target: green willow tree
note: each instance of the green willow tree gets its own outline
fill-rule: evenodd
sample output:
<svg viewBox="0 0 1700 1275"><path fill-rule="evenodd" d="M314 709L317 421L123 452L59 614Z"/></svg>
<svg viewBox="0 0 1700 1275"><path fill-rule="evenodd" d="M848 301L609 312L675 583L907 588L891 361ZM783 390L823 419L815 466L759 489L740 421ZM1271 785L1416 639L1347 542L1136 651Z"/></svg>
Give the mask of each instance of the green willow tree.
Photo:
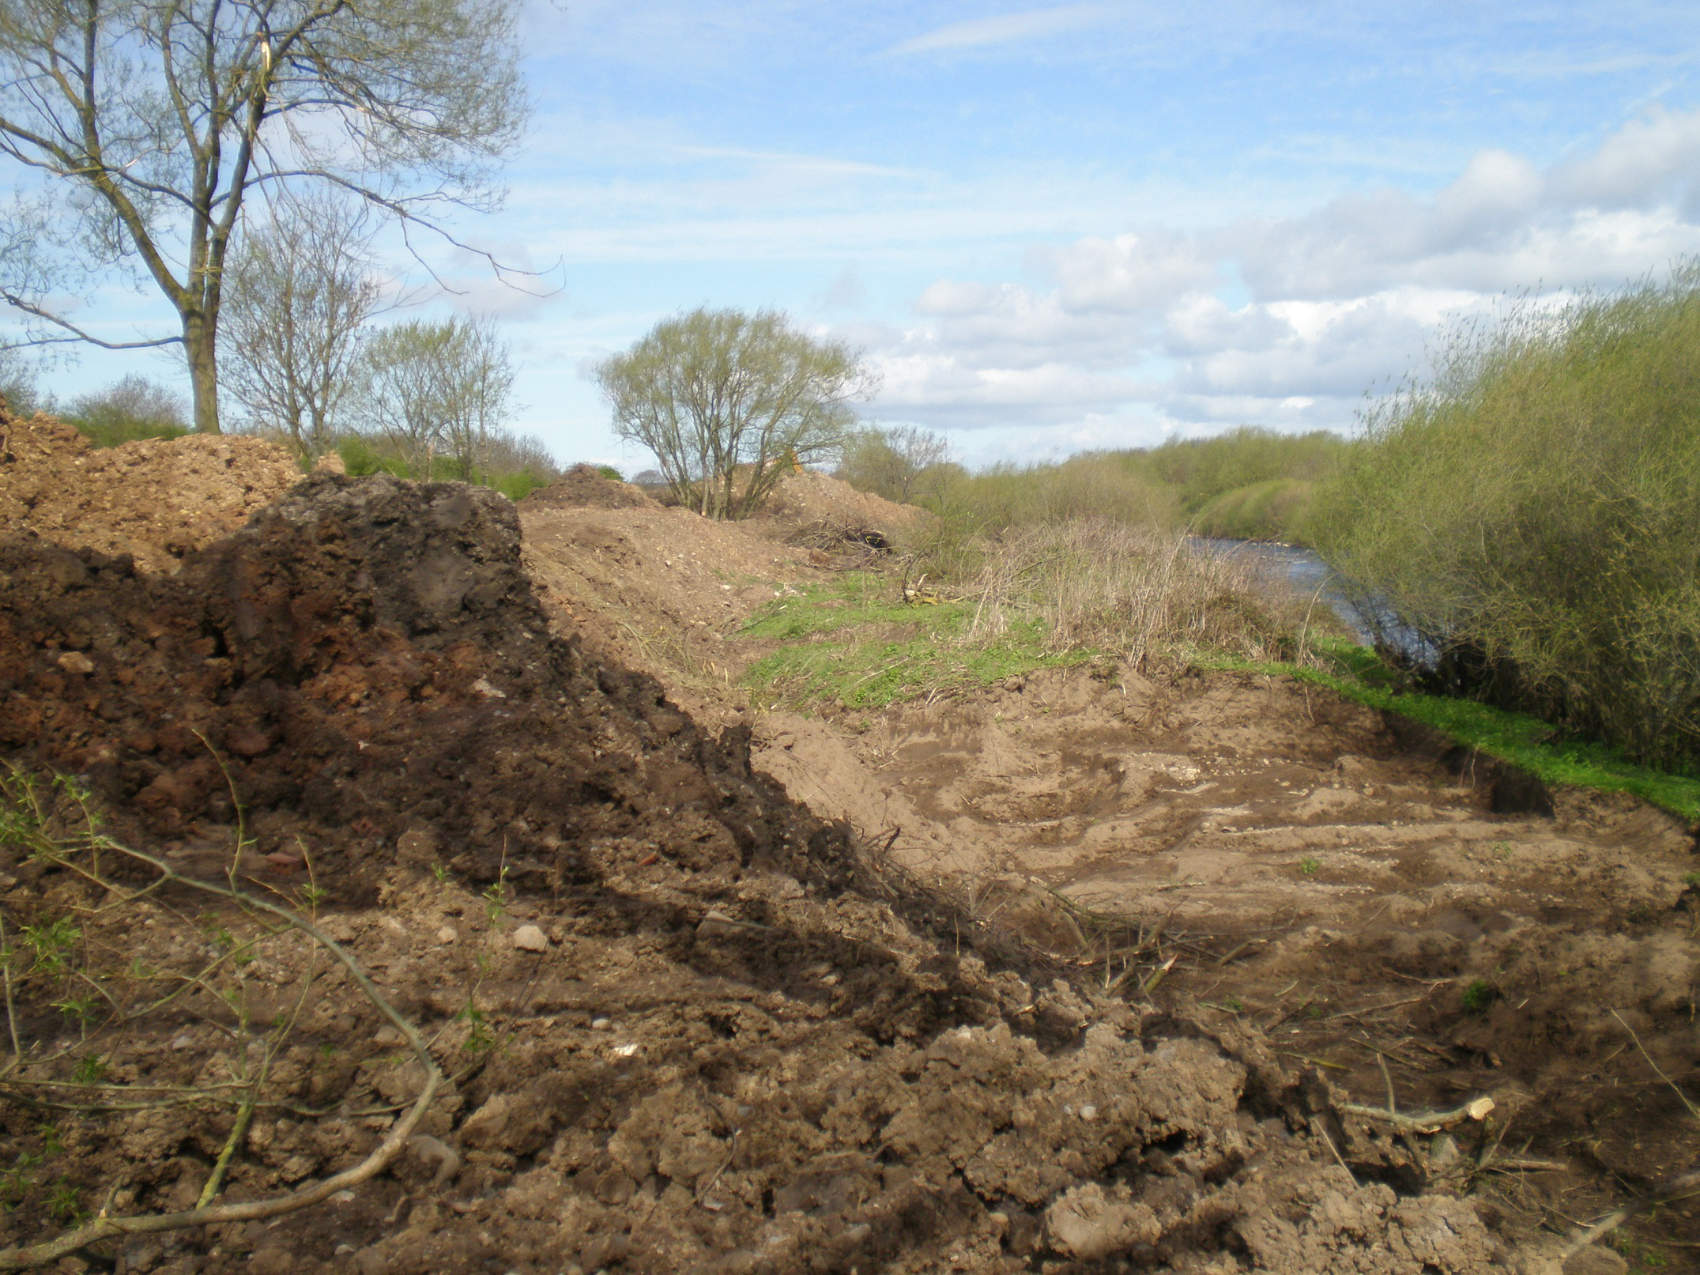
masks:
<svg viewBox="0 0 1700 1275"><path fill-rule="evenodd" d="M739 518L753 512L790 466L835 453L849 435L857 418L850 402L871 394L874 384L852 348L841 342L814 339L794 329L782 313L699 310L660 323L630 350L601 362L596 375L612 407L615 433L651 449L676 500L711 518Z"/></svg>
<svg viewBox="0 0 1700 1275"><path fill-rule="evenodd" d="M489 318L455 318L444 321L406 321L381 329L364 346L354 415L366 432L386 439L404 458L416 476L432 478L438 457L448 460L454 476L466 482L474 479L487 462L489 449L512 409L513 370L507 346L499 339Z"/></svg>
<svg viewBox="0 0 1700 1275"><path fill-rule="evenodd" d="M493 207L492 165L517 142L528 110L517 63L512 0L392 0L364 5L342 0L0 0L0 152L35 174L1 229L0 297L27 317L34 342L86 341L109 349L181 344L190 369L196 429L219 431L217 338L227 258L249 196L326 182L401 220L405 229L427 228L448 237L440 218L449 206ZM176 311L176 332L121 341L96 334L71 298L122 269L151 282Z"/></svg>

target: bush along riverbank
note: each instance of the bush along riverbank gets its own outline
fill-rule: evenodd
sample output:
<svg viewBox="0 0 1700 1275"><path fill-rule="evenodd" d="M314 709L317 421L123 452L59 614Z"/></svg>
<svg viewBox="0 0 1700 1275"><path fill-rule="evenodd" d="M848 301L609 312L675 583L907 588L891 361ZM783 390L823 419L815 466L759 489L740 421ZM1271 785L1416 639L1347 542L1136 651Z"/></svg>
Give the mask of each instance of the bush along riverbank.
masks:
<svg viewBox="0 0 1700 1275"><path fill-rule="evenodd" d="M1462 328L1447 347L1433 377L1385 400L1368 415L1366 437L1319 498L1311 529L1324 556L1365 592L1385 599L1397 620L1431 639L1441 654L1438 686L1547 720L1576 735L1600 739L1637 763L1700 776L1700 416L1700 263L1688 262L1667 281L1576 300L1560 311L1514 304L1496 326Z"/></svg>

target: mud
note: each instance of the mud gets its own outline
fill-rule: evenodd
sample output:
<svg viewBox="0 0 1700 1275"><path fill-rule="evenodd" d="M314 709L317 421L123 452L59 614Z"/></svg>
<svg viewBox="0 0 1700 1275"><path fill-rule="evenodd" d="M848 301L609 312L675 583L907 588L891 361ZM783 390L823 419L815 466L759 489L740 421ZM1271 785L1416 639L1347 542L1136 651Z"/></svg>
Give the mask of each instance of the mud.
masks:
<svg viewBox="0 0 1700 1275"><path fill-rule="evenodd" d="M1232 674L1153 681L1123 668L1038 675L950 703L826 721L772 717L759 730L757 764L823 816L844 818L889 843L895 860L959 897L982 928L1015 931L1131 990L1134 1000L1261 1032L1285 1067L1318 1070L1361 1105L1412 1112L1449 1110L1482 1095L1497 1104L1491 1121L1432 1137L1389 1139L1371 1123L1345 1125L1347 1161L1382 1144L1385 1175L1465 1189L1503 1233L1537 1238L1655 1195L1693 1168L1693 1127L1682 1094L1699 1092L1693 1028L1700 959L1694 830L1630 798L1544 789L1409 725L1289 682ZM1690 1252L1700 1233L1693 1203L1676 1202L1633 1230L1661 1261Z"/></svg>
<svg viewBox="0 0 1700 1275"><path fill-rule="evenodd" d="M483 490L321 475L259 510L242 530L180 553L174 573L146 570L149 554L66 546L90 529L11 523L0 557L0 752L11 767L81 776L112 832L191 873L302 901L423 1033L451 1079L403 1160L316 1209L269 1220L117 1241L63 1269L115 1262L132 1271L945 1271L1093 1270L1471 1272L1517 1258L1459 1195L1369 1171L1387 1157L1344 1141L1325 1080L1282 1067L1257 1030L1064 981L1040 964L989 964L916 893L890 890L847 825L820 821L750 763L747 727L706 734L652 679L592 654L532 590L513 506ZM125 1083L207 1086L287 1025L252 1125L236 1142L222 1198L253 1199L339 1171L369 1150L417 1087L394 1029L337 977L309 974L301 944L272 946L242 972L242 1016L174 1010L127 1022L53 1026L52 985L33 971L16 1011L28 1052L122 1058ZM0 1243L42 1239L80 1209L144 1213L191 1205L229 1134L228 1110L199 1099L166 1111L61 1110L48 1138L37 1110L0 1088L0 1157L13 1167ZM120 899L8 847L0 893L9 930L75 917L87 951L163 964L239 920L182 908L139 926Z"/></svg>

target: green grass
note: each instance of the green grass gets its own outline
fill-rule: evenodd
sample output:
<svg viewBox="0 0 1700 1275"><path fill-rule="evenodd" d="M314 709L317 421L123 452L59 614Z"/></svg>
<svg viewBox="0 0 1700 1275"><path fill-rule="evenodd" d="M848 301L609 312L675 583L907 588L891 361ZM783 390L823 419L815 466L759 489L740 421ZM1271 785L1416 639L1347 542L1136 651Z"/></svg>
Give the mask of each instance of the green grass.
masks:
<svg viewBox="0 0 1700 1275"><path fill-rule="evenodd" d="M1661 771L1635 762L1608 745L1570 737L1540 718L1467 700L1398 690L1393 677L1369 649L1340 640L1314 640L1323 667L1246 661L1202 652L1194 657L1200 666L1237 669L1292 677L1333 690L1350 700L1421 722L1482 753L1517 766L1550 784L1630 793L1691 822L1700 820L1700 778Z"/></svg>
<svg viewBox="0 0 1700 1275"><path fill-rule="evenodd" d="M1038 621L1016 624L992 641L967 641L972 607L961 602L916 606L894 601L896 584L871 573L854 573L775 601L747 622L741 636L781 641L780 647L751 664L742 681L763 694L798 708L832 705L861 709L874 708L965 687L988 685L1041 668L1079 664L1093 659L1097 652L1082 650L1061 653L1047 649L1047 632Z"/></svg>
<svg viewBox="0 0 1700 1275"><path fill-rule="evenodd" d="M963 603L949 603L934 607L918 607L895 600L896 587L890 580L871 572L851 572L828 583L807 586L764 607L746 623L741 632L747 637L790 640L877 624L907 625L922 622L934 628L957 630L968 607Z"/></svg>

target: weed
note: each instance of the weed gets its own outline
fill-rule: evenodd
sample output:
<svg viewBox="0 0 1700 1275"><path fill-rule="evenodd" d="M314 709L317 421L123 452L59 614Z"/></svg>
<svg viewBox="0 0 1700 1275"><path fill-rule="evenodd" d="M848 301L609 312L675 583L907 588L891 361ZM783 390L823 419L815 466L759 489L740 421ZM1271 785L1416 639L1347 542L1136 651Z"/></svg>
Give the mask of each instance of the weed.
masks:
<svg viewBox="0 0 1700 1275"><path fill-rule="evenodd" d="M110 1072L110 1068L104 1058L97 1054L88 1054L79 1060L72 1074L74 1081L79 1084L90 1086L97 1085L104 1081Z"/></svg>
<svg viewBox="0 0 1700 1275"><path fill-rule="evenodd" d="M1461 994L1461 1002L1464 1012L1474 1015L1485 1013L1497 1000L1500 995L1499 989L1486 979L1476 978L1466 985Z"/></svg>
<svg viewBox="0 0 1700 1275"><path fill-rule="evenodd" d="M72 1226L90 1216L81 1204L80 1192L68 1179L61 1177L54 1182L48 1194L47 1209L49 1216L62 1226Z"/></svg>
<svg viewBox="0 0 1700 1275"><path fill-rule="evenodd" d="M17 1154L12 1165L0 1172L0 1203L9 1211L17 1207L36 1184L37 1172L43 1161L42 1153L29 1150L20 1150Z"/></svg>
<svg viewBox="0 0 1700 1275"><path fill-rule="evenodd" d="M434 861L431 866L431 870L433 877L438 884L447 884L451 878L449 868L440 861Z"/></svg>
<svg viewBox="0 0 1700 1275"><path fill-rule="evenodd" d="M1683 875L1682 880L1685 886L1692 887L1700 887L1700 871L1690 871Z"/></svg>
<svg viewBox="0 0 1700 1275"><path fill-rule="evenodd" d="M463 1047L466 1052L474 1056L481 1056L488 1053L496 1044L496 1035L489 1025L485 1014L469 1001L458 1016L469 1024L468 1035Z"/></svg>
<svg viewBox="0 0 1700 1275"><path fill-rule="evenodd" d="M45 925L21 927L21 938L32 954L32 972L39 972L55 978L69 972L72 949L81 936L81 930L67 917L61 917Z"/></svg>
<svg viewBox="0 0 1700 1275"><path fill-rule="evenodd" d="M1661 1249L1640 1241L1620 1229L1607 1238L1606 1242L1625 1259L1631 1272L1651 1272L1669 1269L1670 1263L1668 1255Z"/></svg>
<svg viewBox="0 0 1700 1275"><path fill-rule="evenodd" d="M492 927L498 922L506 910L507 894L506 880L508 868L504 862L499 869L497 879L486 886L481 895L484 901L487 921Z"/></svg>
<svg viewBox="0 0 1700 1275"><path fill-rule="evenodd" d="M68 1019L74 1021L82 1032L86 1033L89 1024L95 1019L97 1009L101 1002L98 997L91 994L82 996L70 996L51 1002L51 1006Z"/></svg>
<svg viewBox="0 0 1700 1275"><path fill-rule="evenodd" d="M1317 874L1321 866L1320 860L1311 856L1306 856L1300 860L1297 866L1300 873L1306 877L1311 877Z"/></svg>

